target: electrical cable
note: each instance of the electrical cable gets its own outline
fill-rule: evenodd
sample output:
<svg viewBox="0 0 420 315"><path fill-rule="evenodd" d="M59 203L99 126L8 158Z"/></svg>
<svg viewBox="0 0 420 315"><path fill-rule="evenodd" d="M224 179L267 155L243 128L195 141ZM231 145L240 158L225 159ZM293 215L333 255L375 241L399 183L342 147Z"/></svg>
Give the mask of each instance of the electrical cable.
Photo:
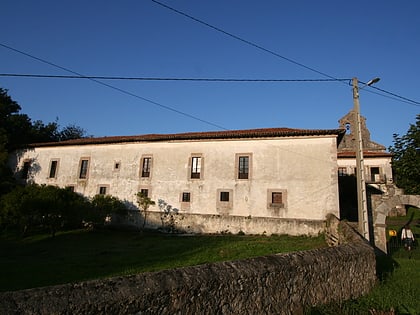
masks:
<svg viewBox="0 0 420 315"><path fill-rule="evenodd" d="M168 77L164 78L160 77L142 77L100 76L60 75L31 74L1 73L0 72L0 76L7 77L16 77L39 78L45 78L68 79L83 79L118 80L128 80L151 81L193 81L216 82L334 82L338 80L341 81L346 81L351 80L347 78L343 79L246 79L224 78L182 78Z"/></svg>
<svg viewBox="0 0 420 315"><path fill-rule="evenodd" d="M153 2L161 6L178 14L188 18L192 20L208 27L246 44L268 53L274 56L282 59L294 64L311 71L321 75L327 77L336 81L341 81L334 77L315 69L305 65L292 59L286 57L255 43L250 41L231 33L224 30L220 28L203 21L188 14L178 10L165 4L156 0L150 0Z"/></svg>
<svg viewBox="0 0 420 315"><path fill-rule="evenodd" d="M237 40L258 49L296 65L336 81L342 82L342 80L315 69L311 67L305 65L290 58L288 58L282 55L255 43L238 36L206 22L174 8L168 5L156 0L150 0L154 3L160 6L176 13L221 33ZM393 98L385 95L368 90L365 90L371 93L397 100L413 105L418 106L420 105L420 102L414 101L409 99L387 91L378 88L373 86L369 86L380 91L398 98L398 99Z"/></svg>
<svg viewBox="0 0 420 315"><path fill-rule="evenodd" d="M1 43L0 42L0 46L1 46L18 53L41 62L52 66L73 74L78 76L78 77L87 79L99 84L115 90L127 95L137 98L157 106L184 116L204 123L212 126L222 130L230 130L214 123L205 120L195 116L181 111L174 108L154 101L138 95L122 89L95 79L86 77L84 75L69 69L40 58L19 50Z"/></svg>

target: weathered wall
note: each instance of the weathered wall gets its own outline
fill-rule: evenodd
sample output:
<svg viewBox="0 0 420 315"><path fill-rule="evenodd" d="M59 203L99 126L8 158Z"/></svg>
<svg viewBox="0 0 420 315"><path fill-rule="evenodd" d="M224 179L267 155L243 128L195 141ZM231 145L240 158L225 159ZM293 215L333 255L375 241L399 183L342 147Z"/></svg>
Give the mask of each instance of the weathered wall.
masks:
<svg viewBox="0 0 420 315"><path fill-rule="evenodd" d="M76 192L91 197L98 193L101 186L106 187L108 193L137 206L135 194L142 189L148 189L150 198L156 201L161 198L167 203L185 213L199 214L243 216L314 220L323 220L327 213L335 213L338 217L338 197L336 136L335 136L297 137L262 139L142 142L40 147L29 150L22 155L15 168L20 169L26 159L32 161L31 180L39 184L56 185L60 187L73 186ZM248 179L238 179L236 173L236 158L240 154L250 155L250 175ZM201 179L191 179L189 162L192 155L198 154L203 158ZM151 176L145 178L140 176L141 160L145 155L152 158ZM271 190L283 192L283 207L272 206ZM89 170L86 179L79 179L81 157L89 160ZM221 207L219 190L230 191L228 203ZM50 167L53 160L58 162L56 175L50 179ZM181 202L182 192L190 192L191 198L189 203ZM150 207L150 211L159 211L158 205Z"/></svg>
<svg viewBox="0 0 420 315"><path fill-rule="evenodd" d="M365 175L367 183L376 183L374 182L383 183L392 183L393 179L392 177L391 156L387 157L374 157L364 156ZM341 158L339 157L337 161L339 168L346 168L347 174L350 175L355 175L356 162L356 158ZM379 176L373 176L371 173L371 167L378 167L380 172Z"/></svg>
<svg viewBox="0 0 420 315"><path fill-rule="evenodd" d="M173 221L172 225L167 219L162 222L163 212L148 212L146 223L146 227L154 229L173 230L178 232L187 233L214 233L218 234L229 233L236 234L240 233L249 234L272 235L273 234L304 235L315 236L323 231L325 227L325 220L315 220L293 219L254 217L214 215L188 214L182 213L176 214L172 212ZM131 211L128 219L118 218L114 224L115 226L122 225L128 225L140 229L143 225L143 215L138 211Z"/></svg>
<svg viewBox="0 0 420 315"><path fill-rule="evenodd" d="M273 255L244 260L209 264L191 267L81 283L64 285L13 292L0 293L0 314L6 314L295 314L299 314L307 306L355 298L368 293L375 283L375 258L373 249L347 226L337 228L337 224L330 224L330 233L346 244L335 247L294 253ZM349 233L353 235L343 237L343 233ZM339 229L342 234L336 234Z"/></svg>

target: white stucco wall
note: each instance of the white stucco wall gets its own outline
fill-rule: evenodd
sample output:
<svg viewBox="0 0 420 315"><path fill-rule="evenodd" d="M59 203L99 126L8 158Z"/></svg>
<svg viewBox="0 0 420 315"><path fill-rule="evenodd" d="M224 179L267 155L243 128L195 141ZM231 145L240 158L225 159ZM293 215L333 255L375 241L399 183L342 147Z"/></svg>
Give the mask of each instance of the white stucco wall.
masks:
<svg viewBox="0 0 420 315"><path fill-rule="evenodd" d="M380 171L380 181L383 181L388 184L393 182L392 173L391 161L391 157L363 157L364 163L366 180L371 183L370 172L371 167L378 167ZM348 175L354 174L354 170L356 166L356 159L346 158L339 158L337 162L339 168L343 167L346 168Z"/></svg>
<svg viewBox="0 0 420 315"><path fill-rule="evenodd" d="M49 184L61 187L74 186L76 192L92 197L99 192L99 186L107 186L109 194L137 205L135 195L142 188L149 189L149 197L154 200L162 199L169 204L185 213L204 214L224 214L242 216L314 220L324 220L327 213L339 214L337 175L336 135L325 136L270 138L265 139L180 141L165 141L91 145L40 147L25 152L14 167L20 170L25 160L31 160L31 176L33 181L39 184ZM236 179L235 162L237 153L251 154L251 174L248 180ZM190 179L190 170L189 161L192 154L201 154L203 161L202 179ZM284 208L274 209L267 206L268 190L280 190L285 194ZM150 178L140 178L141 159L143 155L152 156L152 169ZM221 210L217 207L220 189L230 191L232 208ZM90 162L87 179L79 179L80 162L81 158L88 158ZM181 192L191 192L191 201L188 207L182 207L180 200ZM58 165L56 178L48 178L51 160L58 160ZM114 166L117 161L120 166L117 171ZM156 204L150 210L160 210Z"/></svg>

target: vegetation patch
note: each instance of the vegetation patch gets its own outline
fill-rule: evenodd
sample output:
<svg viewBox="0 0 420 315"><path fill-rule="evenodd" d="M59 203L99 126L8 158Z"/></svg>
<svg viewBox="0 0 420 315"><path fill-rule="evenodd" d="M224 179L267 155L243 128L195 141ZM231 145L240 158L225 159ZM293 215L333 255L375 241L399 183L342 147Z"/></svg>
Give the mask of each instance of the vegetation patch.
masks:
<svg viewBox="0 0 420 315"><path fill-rule="evenodd" d="M23 237L9 233L3 234L0 240L0 250L2 257L0 264L0 291L6 291L15 290L73 282L154 271L221 261L227 261L278 253L296 251L326 247L324 236L312 237L267 236L209 235L172 235L149 232L104 230L75 230L64 232L57 232L55 237L45 234L39 234Z"/></svg>

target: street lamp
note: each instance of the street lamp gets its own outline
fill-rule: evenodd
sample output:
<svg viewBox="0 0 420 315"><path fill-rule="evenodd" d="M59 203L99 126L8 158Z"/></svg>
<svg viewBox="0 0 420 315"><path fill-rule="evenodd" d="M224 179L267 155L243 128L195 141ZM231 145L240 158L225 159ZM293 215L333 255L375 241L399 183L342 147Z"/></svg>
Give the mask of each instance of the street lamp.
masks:
<svg viewBox="0 0 420 315"><path fill-rule="evenodd" d="M356 137L356 162L357 188L358 210L358 222L359 230L363 237L369 241L369 225L368 218L367 199L365 177L364 167L363 150L363 146L361 128L360 108L359 99L359 92L358 81L357 77L352 79L353 91L354 113L355 114L354 121ZM373 84L378 82L381 78L374 78L366 83L362 88Z"/></svg>

